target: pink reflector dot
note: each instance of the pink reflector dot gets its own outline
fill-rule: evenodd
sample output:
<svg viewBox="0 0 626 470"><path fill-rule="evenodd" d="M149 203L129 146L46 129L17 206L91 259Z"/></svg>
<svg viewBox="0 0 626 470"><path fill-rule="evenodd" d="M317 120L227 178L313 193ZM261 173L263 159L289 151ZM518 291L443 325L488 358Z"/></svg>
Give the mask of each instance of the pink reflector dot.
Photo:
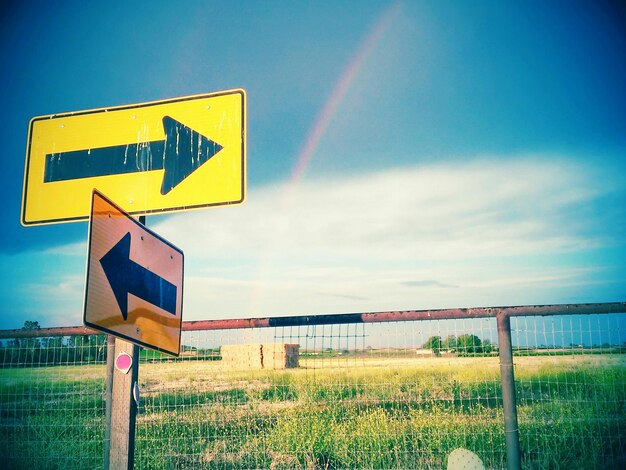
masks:
<svg viewBox="0 0 626 470"><path fill-rule="evenodd" d="M125 353L121 353L117 356L115 366L116 364L116 368L122 372L127 373L130 368L132 364L132 357Z"/></svg>

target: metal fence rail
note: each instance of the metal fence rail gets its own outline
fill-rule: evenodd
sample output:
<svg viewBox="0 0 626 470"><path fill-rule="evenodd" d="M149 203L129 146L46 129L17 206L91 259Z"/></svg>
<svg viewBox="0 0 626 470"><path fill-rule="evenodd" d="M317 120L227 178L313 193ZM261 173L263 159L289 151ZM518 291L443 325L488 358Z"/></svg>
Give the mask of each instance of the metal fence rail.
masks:
<svg viewBox="0 0 626 470"><path fill-rule="evenodd" d="M459 446L475 452L489 468L625 468L626 464L626 303L599 304L440 310L192 322L184 322L181 357L174 359L146 349L141 352L139 380L142 397L136 428L135 468L445 468L448 454ZM0 453L10 468L102 468L104 461L104 442L106 337L81 327L0 331ZM273 348L266 345L262 368L249 352L250 345L298 344L299 368L279 369ZM226 360L221 356L228 345L245 345L235 362Z"/></svg>

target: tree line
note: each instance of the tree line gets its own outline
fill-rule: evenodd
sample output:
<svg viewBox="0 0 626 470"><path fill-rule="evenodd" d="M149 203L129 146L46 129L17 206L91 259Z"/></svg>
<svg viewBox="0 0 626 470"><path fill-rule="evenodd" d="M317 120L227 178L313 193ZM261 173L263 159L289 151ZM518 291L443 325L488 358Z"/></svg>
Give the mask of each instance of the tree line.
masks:
<svg viewBox="0 0 626 470"><path fill-rule="evenodd" d="M458 355L477 354L489 354L497 350L497 347L493 345L490 340L486 339L481 340L478 336L471 334L464 334L457 337L454 335L449 335L444 339L440 336L432 336L421 346L425 349L431 349L436 356L440 356L442 352L454 353Z"/></svg>
<svg viewBox="0 0 626 470"><path fill-rule="evenodd" d="M106 335L55 337L14 338L0 344L0 368L15 367L31 367L41 365L65 365L79 363L105 363L107 342ZM37 330L42 329L37 321L26 321L21 330Z"/></svg>

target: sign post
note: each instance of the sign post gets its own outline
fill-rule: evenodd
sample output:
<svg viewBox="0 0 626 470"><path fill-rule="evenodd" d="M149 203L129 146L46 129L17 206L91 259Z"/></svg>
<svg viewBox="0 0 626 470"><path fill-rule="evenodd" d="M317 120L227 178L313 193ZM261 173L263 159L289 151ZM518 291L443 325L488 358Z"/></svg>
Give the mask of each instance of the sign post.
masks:
<svg viewBox="0 0 626 470"><path fill-rule="evenodd" d="M141 345L172 356L179 356L181 343L184 256L182 251L145 226L145 215L244 203L246 183L246 97L244 89L226 91L137 104L36 117L30 120L22 198L21 223L26 226L90 220L84 304L84 324L107 334L106 422L104 468L133 469L135 421L139 403L138 372ZM140 216L139 222L131 216Z"/></svg>
<svg viewBox="0 0 626 470"><path fill-rule="evenodd" d="M110 470L125 470L132 469L134 465L135 426L138 407L138 402L132 394L138 380L139 358L140 350L138 346L121 339L110 336L107 351L107 362L110 357L118 357L121 353L132 361L129 369L125 371L117 369L107 371L107 414L106 418L104 468Z"/></svg>
<svg viewBox="0 0 626 470"><path fill-rule="evenodd" d="M95 189L93 192L88 244L87 277L85 291L84 324L109 334L107 349L106 427L105 434L105 469L132 470L134 463L135 422L139 403L137 383L141 345L175 356L179 355L182 324L183 252L144 226L145 216L137 221Z"/></svg>

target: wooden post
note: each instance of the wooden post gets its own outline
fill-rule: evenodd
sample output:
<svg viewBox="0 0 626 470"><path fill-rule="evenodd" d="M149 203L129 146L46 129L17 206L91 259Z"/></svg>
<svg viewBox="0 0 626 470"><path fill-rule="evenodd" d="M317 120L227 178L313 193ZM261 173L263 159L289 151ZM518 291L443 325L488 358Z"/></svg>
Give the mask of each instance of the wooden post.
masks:
<svg viewBox="0 0 626 470"><path fill-rule="evenodd" d="M107 351L107 379L105 448L104 468L108 470L133 470L134 464L135 429L138 404L133 394L135 386L138 382L138 376L140 353L140 347L124 340L109 335ZM123 352L131 357L132 363L130 370L126 371L120 370L115 366L117 358ZM139 216L138 220L141 224L146 225L146 216Z"/></svg>
<svg viewBox="0 0 626 470"><path fill-rule="evenodd" d="M137 410L137 404L133 395L133 389L138 379L139 353L140 347L115 337L114 344L110 341L108 345L107 368L107 374L111 373L112 381L107 375L107 385L111 382L110 395L107 391L107 400L111 401L107 405L107 425L105 433L105 469L114 470L128 470L134 468L134 456L135 426ZM132 359L132 366L126 373L114 366L109 373L109 360L111 356L116 360L121 353L128 354Z"/></svg>

